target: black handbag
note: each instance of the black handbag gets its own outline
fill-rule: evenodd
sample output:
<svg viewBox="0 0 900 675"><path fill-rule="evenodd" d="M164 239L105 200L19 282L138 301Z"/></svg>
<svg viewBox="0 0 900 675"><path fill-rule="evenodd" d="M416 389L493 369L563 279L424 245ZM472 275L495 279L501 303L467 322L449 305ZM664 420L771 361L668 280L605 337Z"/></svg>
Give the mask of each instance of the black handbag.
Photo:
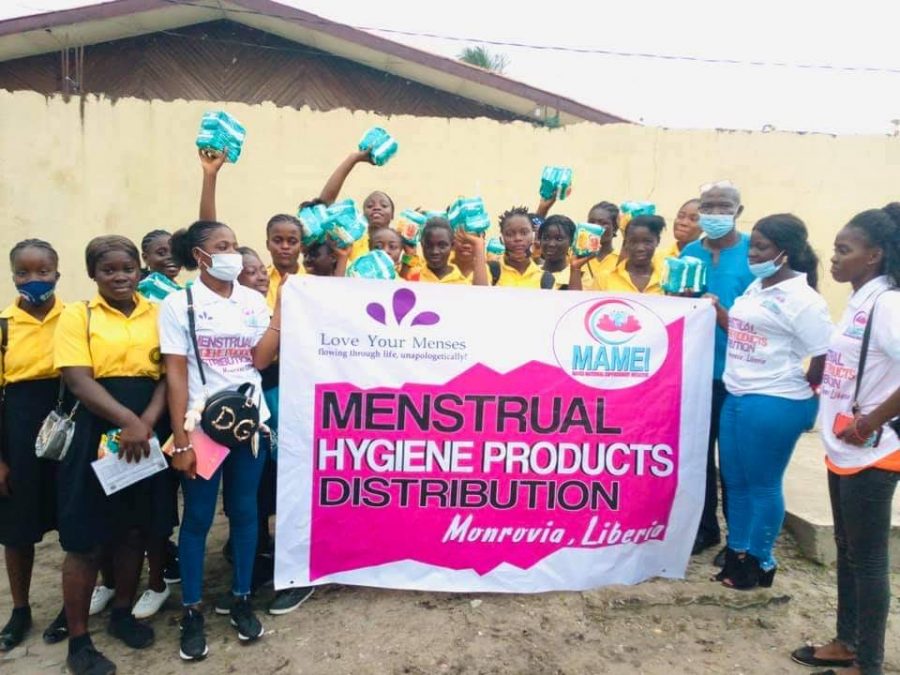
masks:
<svg viewBox="0 0 900 675"><path fill-rule="evenodd" d="M201 429L214 441L230 449L249 443L260 427L260 411L254 400L256 387L249 382L236 387L220 390L207 397L200 419ZM206 380L197 340L192 291L189 286L186 290L189 330L201 380L205 389Z"/></svg>

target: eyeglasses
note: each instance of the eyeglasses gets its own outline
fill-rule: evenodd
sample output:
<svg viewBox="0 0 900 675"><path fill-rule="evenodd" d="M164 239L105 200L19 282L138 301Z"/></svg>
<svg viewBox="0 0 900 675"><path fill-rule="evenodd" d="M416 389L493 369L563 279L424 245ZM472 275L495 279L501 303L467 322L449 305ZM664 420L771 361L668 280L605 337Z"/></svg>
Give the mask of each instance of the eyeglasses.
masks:
<svg viewBox="0 0 900 675"><path fill-rule="evenodd" d="M710 190L716 188L732 188L736 189L736 185L732 181L728 180L722 180L720 181L712 182L701 185L699 189L701 195L704 194Z"/></svg>

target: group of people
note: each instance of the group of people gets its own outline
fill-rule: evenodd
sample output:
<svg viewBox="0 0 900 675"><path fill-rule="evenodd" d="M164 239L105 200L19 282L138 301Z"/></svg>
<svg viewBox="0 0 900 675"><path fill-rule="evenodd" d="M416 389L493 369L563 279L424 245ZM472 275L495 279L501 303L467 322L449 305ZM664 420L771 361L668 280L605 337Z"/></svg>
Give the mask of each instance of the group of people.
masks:
<svg viewBox="0 0 900 675"><path fill-rule="evenodd" d="M892 496L900 471L900 447L896 420L900 410L900 292L900 205L862 211L845 223L835 238L831 275L854 290L840 321L834 326L817 288L819 263L801 219L785 213L759 219L748 236L735 227L743 208L738 188L726 181L706 185L680 208L674 222L675 243L665 253L658 248L666 224L661 216L637 216L620 229L619 208L604 200L589 210L587 220L604 228L600 251L582 258L571 255L575 223L566 215L549 215L555 201L543 200L533 212L521 206L502 213L498 222L506 253L491 261L482 237L455 229L441 216L427 220L418 252L393 227L395 204L385 192L375 191L362 202L369 235L347 249L327 240L303 247L303 224L291 215L274 215L265 226L271 266L250 248L239 246L235 232L216 218L216 182L225 157L201 152L203 175L199 220L172 235L155 229L137 246L124 236L101 236L90 241L85 252L86 271L98 290L87 302L63 303L55 292L60 275L58 255L50 243L34 238L17 243L9 254L17 298L1 313L3 398L0 467L0 530L13 604L12 616L0 633L0 650L11 650L24 640L32 624L29 594L36 543L54 529L66 554L62 576L63 608L43 634L48 643L68 639L68 666L76 675L113 673L116 667L92 645L87 618L110 604L108 632L131 648L142 649L154 643L154 628L145 622L169 596L169 583L182 583L180 655L183 660L203 659L209 651L201 605L207 536L213 521L221 481L230 534L225 553L234 566L231 593L215 602L216 613L227 615L241 642L258 640L265 631L250 602L256 568L271 546L268 520L275 508L274 452L281 322L280 287L290 275L342 276L350 261L376 248L388 253L402 279L421 282L660 294L663 258L682 255L703 259L708 269L708 295L717 312L706 501L693 553L719 546L717 445L727 534L716 580L736 590L772 585L778 566L772 552L784 518L783 476L797 439L819 415L838 545L838 610L836 638L823 645L796 650L792 658L804 664L867 674L882 672L884 636L890 596L887 554ZM249 384L263 424L256 436L233 447L222 464L208 479L199 475L190 429L209 392ZM153 436L169 445L171 468L107 497L91 469L102 436L117 429L122 462L146 458ZM43 420L54 409L73 416L76 432L62 462L37 458L34 447ZM178 285L183 270L197 273L193 281L156 303L138 292L140 279L155 273ZM352 169L369 158L361 151L342 161L313 203L333 204ZM269 610L274 615L294 610L312 594L311 587L280 591ZM149 567L148 590L134 603L145 557ZM176 490L183 491L183 511L178 515ZM180 521L177 547L170 539Z"/></svg>

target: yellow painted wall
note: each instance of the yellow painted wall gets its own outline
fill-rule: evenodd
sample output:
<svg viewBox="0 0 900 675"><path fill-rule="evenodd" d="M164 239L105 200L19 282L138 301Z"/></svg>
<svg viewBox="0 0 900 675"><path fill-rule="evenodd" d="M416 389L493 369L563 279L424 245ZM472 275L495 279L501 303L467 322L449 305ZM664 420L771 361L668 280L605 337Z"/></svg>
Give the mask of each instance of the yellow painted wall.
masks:
<svg viewBox="0 0 900 675"><path fill-rule="evenodd" d="M836 313L847 294L828 279L827 260L835 232L856 212L900 198L900 138L705 131L676 131L628 125L581 125L555 130L538 129L524 123L406 117L383 118L365 113L299 111L267 105L229 104L225 107L247 127L247 140L240 162L224 168L219 181L219 219L234 227L240 242L264 251L264 223L276 212L294 213L299 202L317 195L326 178L368 127L381 123L400 141L400 153L383 169L361 164L347 182L344 194L361 201L373 188L389 192L399 209L410 207L441 208L459 194L482 194L493 216L513 204L536 205L540 171L546 163L574 166L575 184L572 196L553 210L581 220L596 201L653 200L670 225L677 207L707 181L729 178L741 187L746 207L740 225L745 232L763 215L787 211L803 217L812 232L814 248L825 257L823 290ZM83 100L48 99L36 93L0 91L0 251L25 237L42 237L56 245L61 255L64 299L88 297L93 288L84 271L83 252L86 242L97 234L120 233L137 240L151 228L175 229L189 224L197 215L201 173L193 144L201 113L220 106L213 103ZM4 304L13 296L12 284L3 285Z"/></svg>

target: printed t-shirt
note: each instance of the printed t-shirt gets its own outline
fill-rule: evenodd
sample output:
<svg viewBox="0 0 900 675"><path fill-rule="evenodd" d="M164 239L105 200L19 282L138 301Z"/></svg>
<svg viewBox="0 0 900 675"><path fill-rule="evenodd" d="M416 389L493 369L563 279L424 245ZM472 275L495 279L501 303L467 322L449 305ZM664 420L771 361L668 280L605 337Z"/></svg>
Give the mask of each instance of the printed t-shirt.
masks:
<svg viewBox="0 0 900 675"><path fill-rule="evenodd" d="M855 473L846 469L860 469L872 466L900 471L900 459L896 455L900 449L900 440L888 424L883 425L880 443L875 447L869 448L850 445L836 438L832 430L834 419L838 413L850 414L865 327L874 304L875 309L864 373L862 377L858 401L863 415L871 412L887 399L896 389L900 380L900 291L892 290L887 276L881 276L870 281L852 295L845 310L832 335L827 354L823 381L820 391L819 425L826 450L828 467L838 473Z"/></svg>
<svg viewBox="0 0 900 675"><path fill-rule="evenodd" d="M82 302L68 304L60 315L54 337L54 366L58 369L69 367L92 367L94 379L109 377L149 377L158 380L162 372L157 323L159 305L152 303L139 294L135 294L135 308L129 317L113 307L99 294L88 303L91 311L89 322L86 304Z"/></svg>
<svg viewBox="0 0 900 675"><path fill-rule="evenodd" d="M727 356L723 379L728 391L734 395L760 394L798 400L809 399L814 395L804 375L803 359L809 356L819 356L826 353L833 328L824 298L809 286L805 273L763 289L761 280L755 280L741 296L736 299L729 313Z"/></svg>
<svg viewBox="0 0 900 675"><path fill-rule="evenodd" d="M162 353L187 357L188 369L189 409L198 408L208 395L247 383L254 385L256 401L260 408L260 421L268 420L269 412L261 395L261 376L253 364L252 350L259 342L269 326L270 316L265 300L259 292L234 283L230 297L226 298L214 293L199 280L192 286L197 338L207 384L205 392L190 337L186 291L180 291L170 295L162 302L159 320L159 333Z"/></svg>
<svg viewBox="0 0 900 675"><path fill-rule="evenodd" d="M749 235L738 233L739 240L731 247L719 251L719 259L717 264L713 265L712 253L704 246L705 238L687 244L681 253L681 257L690 256L701 260L707 265L707 291L717 296L724 309L730 309L734 302L747 288L754 279L748 265ZM714 380L721 380L723 376L727 347L727 332L716 324L715 336Z"/></svg>
<svg viewBox="0 0 900 675"><path fill-rule="evenodd" d="M647 285L641 292L633 282L629 273L626 268L627 261L623 261L610 272L601 276L595 284L595 289L599 291L638 293L662 295L660 267L654 258L651 264L651 275Z"/></svg>
<svg viewBox="0 0 900 675"><path fill-rule="evenodd" d="M424 282L450 284L472 285L472 274L468 278L460 272L459 268L451 264L451 271L442 278L437 277L427 266L423 267L419 271L418 281Z"/></svg>
<svg viewBox="0 0 900 675"><path fill-rule="evenodd" d="M54 334L60 316L65 306L60 299L56 298L53 306L43 320L36 319L21 308L18 299L0 313L0 317L7 320L7 343L3 371L0 375L0 384L4 385L22 381L56 378L60 372L53 366Z"/></svg>

